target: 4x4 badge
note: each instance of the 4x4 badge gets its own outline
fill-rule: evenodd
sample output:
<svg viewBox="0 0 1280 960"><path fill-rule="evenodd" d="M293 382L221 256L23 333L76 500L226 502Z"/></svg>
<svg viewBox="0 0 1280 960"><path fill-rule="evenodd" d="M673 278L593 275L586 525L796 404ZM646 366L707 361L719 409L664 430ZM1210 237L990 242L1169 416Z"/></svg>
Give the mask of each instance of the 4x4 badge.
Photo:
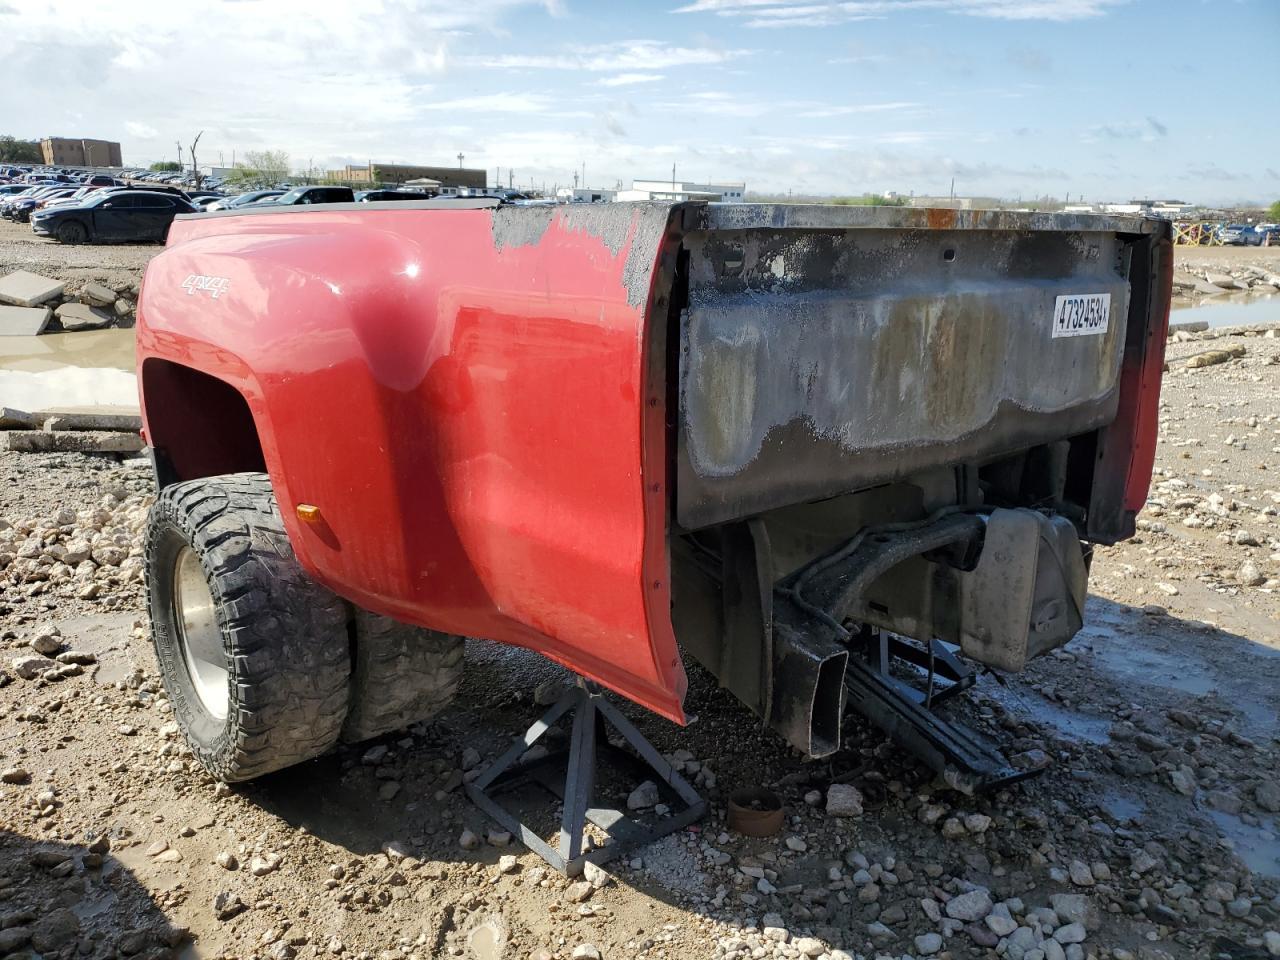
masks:
<svg viewBox="0 0 1280 960"><path fill-rule="evenodd" d="M230 282L229 278L223 277L203 275L188 275L181 285L188 295L193 295L198 292L208 293L212 299L216 299L222 294L229 290Z"/></svg>

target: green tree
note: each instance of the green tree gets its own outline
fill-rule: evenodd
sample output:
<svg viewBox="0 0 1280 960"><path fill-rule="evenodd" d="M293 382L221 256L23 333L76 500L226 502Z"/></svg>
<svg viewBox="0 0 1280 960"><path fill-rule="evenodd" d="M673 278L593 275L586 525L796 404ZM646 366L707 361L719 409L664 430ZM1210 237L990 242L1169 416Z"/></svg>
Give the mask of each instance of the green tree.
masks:
<svg viewBox="0 0 1280 960"><path fill-rule="evenodd" d="M238 162L226 179L227 185L245 189L274 187L289 177L289 155L283 151L247 151L243 162Z"/></svg>
<svg viewBox="0 0 1280 960"><path fill-rule="evenodd" d="M163 172L181 172L182 168L181 164L175 161L159 161L151 164L149 169L152 171Z"/></svg>
<svg viewBox="0 0 1280 960"><path fill-rule="evenodd" d="M0 162L15 163L43 163L43 158L38 142L20 140L11 135L0 135Z"/></svg>
<svg viewBox="0 0 1280 960"><path fill-rule="evenodd" d="M1280 221L1280 200L1276 200L1268 209L1268 220L1275 222Z"/></svg>

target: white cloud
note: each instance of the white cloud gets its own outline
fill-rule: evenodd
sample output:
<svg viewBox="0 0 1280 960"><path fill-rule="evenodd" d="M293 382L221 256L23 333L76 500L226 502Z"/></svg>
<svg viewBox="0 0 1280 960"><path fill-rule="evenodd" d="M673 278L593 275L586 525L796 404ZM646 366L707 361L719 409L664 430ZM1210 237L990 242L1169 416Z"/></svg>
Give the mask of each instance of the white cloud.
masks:
<svg viewBox="0 0 1280 960"><path fill-rule="evenodd" d="M112 60L112 65L129 70L142 70L153 67L160 61L156 51L141 44L134 38L122 38L119 45L119 50Z"/></svg>
<svg viewBox="0 0 1280 960"><path fill-rule="evenodd" d="M763 99L720 91L702 91L685 94L678 99L672 99L656 104L660 109L685 114L691 117L701 116L747 118L759 117L787 107L789 103L769 98Z"/></svg>
<svg viewBox="0 0 1280 960"><path fill-rule="evenodd" d="M457 111L464 114L469 112L486 113L508 113L523 114L544 113L550 110L554 102L551 98L538 94L504 92L421 103L418 108L425 110L444 110Z"/></svg>
<svg viewBox="0 0 1280 960"><path fill-rule="evenodd" d="M924 106L920 103L908 101L895 101L891 102L824 106L799 112L799 116L810 118L826 118L871 113L898 112L917 109Z"/></svg>
<svg viewBox="0 0 1280 960"><path fill-rule="evenodd" d="M632 85L655 82L664 79L663 74L637 73L626 73L604 78L599 81L599 85L611 87Z"/></svg>
<svg viewBox="0 0 1280 960"><path fill-rule="evenodd" d="M889 57L882 54L866 54L864 55L855 55L832 58L829 58L826 62L830 65L871 64L885 63L889 61Z"/></svg>
<svg viewBox="0 0 1280 960"><path fill-rule="evenodd" d="M816 3L809 0L695 0L673 12L680 13L712 13L720 16L740 18L747 27L764 28L805 26L824 26L886 17L907 12L936 12L1004 20L1041 20L1062 22L1102 16L1110 8L1128 0L852 0Z"/></svg>
<svg viewBox="0 0 1280 960"><path fill-rule="evenodd" d="M707 46L691 47L674 45L655 40L632 40L589 46L554 54L510 54L464 58L460 62L474 66L493 69L522 69L577 70L600 72L629 71L653 71L684 66L704 66L720 64L747 55L751 51L738 49L719 49Z"/></svg>
<svg viewBox="0 0 1280 960"><path fill-rule="evenodd" d="M1112 141L1139 141L1147 143L1154 142L1167 136L1168 132L1167 126L1152 116L1148 116L1141 122L1128 120L1100 125L1089 128L1082 137L1082 142L1091 143L1107 140Z"/></svg>
<svg viewBox="0 0 1280 960"><path fill-rule="evenodd" d="M272 0L267 3L187 0L181 20L147 17L127 0L65 0L58 4L28 4L19 10L0 1L0 90L30 90L35 95L4 103L4 131L33 138L53 133L121 140L126 162L151 162L204 129L201 158L230 162L232 150L286 149L297 163L349 150L384 158L389 144L398 147L424 105L442 98L433 88L451 71L454 45L491 41L496 28L521 7L558 11L557 3L538 0L382 0L359 10L333 0ZM47 75L55 63L57 77L33 87L30 78ZM472 92L455 86L445 97Z"/></svg>

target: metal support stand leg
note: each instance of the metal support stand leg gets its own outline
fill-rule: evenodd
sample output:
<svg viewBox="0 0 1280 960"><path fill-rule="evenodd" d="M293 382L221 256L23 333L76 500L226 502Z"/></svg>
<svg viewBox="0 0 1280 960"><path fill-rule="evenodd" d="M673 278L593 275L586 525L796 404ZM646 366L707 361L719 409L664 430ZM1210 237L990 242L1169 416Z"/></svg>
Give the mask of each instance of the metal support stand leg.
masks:
<svg viewBox="0 0 1280 960"><path fill-rule="evenodd" d="M582 683L572 688L476 779L464 787L470 800L560 872L572 877L580 874L586 862L601 863L681 829L704 816L707 804L602 693ZM602 753L626 766L645 769L645 778L658 782L660 791L685 809L647 825L618 809L591 805L596 783L596 764ZM557 847L553 847L497 801L496 795L532 783L562 800L563 809ZM574 715L569 747L523 763L519 759L565 715ZM584 852L584 830L589 821L610 837L606 844ZM607 742L604 725L612 726L639 757Z"/></svg>

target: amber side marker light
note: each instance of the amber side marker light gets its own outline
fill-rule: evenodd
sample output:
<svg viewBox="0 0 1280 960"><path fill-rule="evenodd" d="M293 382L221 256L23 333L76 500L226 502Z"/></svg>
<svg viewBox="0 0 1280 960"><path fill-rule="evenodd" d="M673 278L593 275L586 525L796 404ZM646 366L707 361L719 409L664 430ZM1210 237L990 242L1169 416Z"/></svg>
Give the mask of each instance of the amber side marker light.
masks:
<svg viewBox="0 0 1280 960"><path fill-rule="evenodd" d="M314 525L321 522L321 513L319 507L309 504L298 504L296 508L296 516L304 523Z"/></svg>

